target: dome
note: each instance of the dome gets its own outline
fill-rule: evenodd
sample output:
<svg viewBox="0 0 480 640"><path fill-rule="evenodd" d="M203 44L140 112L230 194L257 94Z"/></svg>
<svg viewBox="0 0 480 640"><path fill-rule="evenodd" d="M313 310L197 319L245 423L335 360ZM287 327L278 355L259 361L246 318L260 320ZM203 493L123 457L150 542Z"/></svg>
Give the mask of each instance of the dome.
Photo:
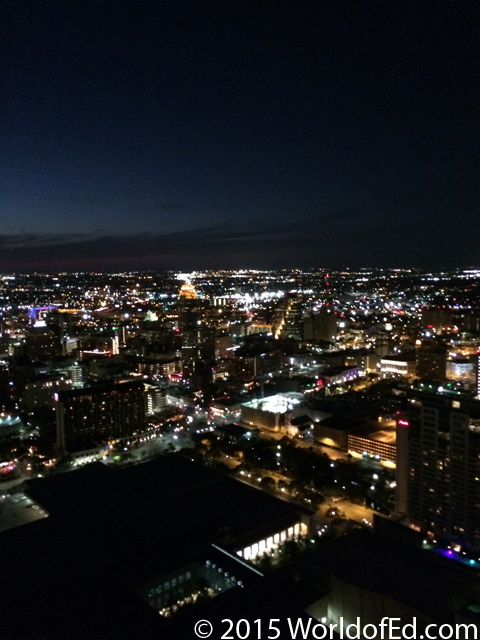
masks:
<svg viewBox="0 0 480 640"><path fill-rule="evenodd" d="M192 284L188 283L186 283L182 285L182 286L179 293L179 298L193 299L197 299L199 297L198 296Z"/></svg>

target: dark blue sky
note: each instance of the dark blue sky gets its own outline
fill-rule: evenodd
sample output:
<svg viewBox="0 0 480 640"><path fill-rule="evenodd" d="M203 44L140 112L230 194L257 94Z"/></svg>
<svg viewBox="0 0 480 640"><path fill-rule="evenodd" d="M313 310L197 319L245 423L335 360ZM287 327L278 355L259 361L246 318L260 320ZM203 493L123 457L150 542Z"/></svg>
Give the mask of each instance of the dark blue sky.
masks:
<svg viewBox="0 0 480 640"><path fill-rule="evenodd" d="M0 42L0 270L107 269L327 266L458 266L480 263L479 167L480 13L474 1L431 2L340 0L3 0Z"/></svg>

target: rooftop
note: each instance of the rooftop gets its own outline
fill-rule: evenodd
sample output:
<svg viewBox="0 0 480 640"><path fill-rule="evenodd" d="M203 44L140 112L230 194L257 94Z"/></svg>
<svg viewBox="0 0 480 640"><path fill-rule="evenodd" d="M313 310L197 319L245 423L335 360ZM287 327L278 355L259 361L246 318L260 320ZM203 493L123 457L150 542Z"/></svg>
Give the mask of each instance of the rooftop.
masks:
<svg viewBox="0 0 480 640"><path fill-rule="evenodd" d="M143 390L144 386L144 382L132 381L126 382L101 384L93 386L67 390L68 391L62 391L58 393L59 400L63 401L73 397L79 397L88 395L113 392L113 391L126 392L130 390Z"/></svg>
<svg viewBox="0 0 480 640"><path fill-rule="evenodd" d="M455 566L451 561L435 554L402 544L364 530L358 530L347 536L343 536L326 545L316 552L314 561L311 557L309 570L319 570L373 593L378 593L408 605L414 610L422 612L436 620L451 621L451 614L458 611L477 600L476 594L477 574L467 568Z"/></svg>
<svg viewBox="0 0 480 640"><path fill-rule="evenodd" d="M27 493L50 513L50 518L0 533L0 613L2 621L2 633L9 637L34 637L26 633L35 628L38 637L91 637L140 638L161 637L164 620L136 594L136 589L203 556L213 542L234 550L236 542L271 529L279 530L298 521L300 510L261 491L176 455L168 455L156 460L120 469L95 463L71 472L28 481ZM99 617L108 621L111 629L86 633L84 625Z"/></svg>

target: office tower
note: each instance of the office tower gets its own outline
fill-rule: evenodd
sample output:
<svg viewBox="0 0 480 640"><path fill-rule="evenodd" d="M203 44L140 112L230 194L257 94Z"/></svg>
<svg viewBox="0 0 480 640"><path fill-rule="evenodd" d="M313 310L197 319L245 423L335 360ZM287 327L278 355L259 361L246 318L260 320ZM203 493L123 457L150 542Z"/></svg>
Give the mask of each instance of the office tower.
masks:
<svg viewBox="0 0 480 640"><path fill-rule="evenodd" d="M401 415L396 422L396 466L395 477L396 481L395 504L395 516L402 517L408 513L408 495L409 473L409 440L410 422L406 416Z"/></svg>
<svg viewBox="0 0 480 640"><path fill-rule="evenodd" d="M215 335L214 340L214 357L216 361L223 358L228 357L228 352L232 345L232 336L228 333L224 333Z"/></svg>
<svg viewBox="0 0 480 640"><path fill-rule="evenodd" d="M106 384L61 392L55 395L56 402L57 448L60 455L106 446L109 442L129 438L146 430L146 409L145 386L143 382L126 382L115 384Z"/></svg>
<svg viewBox="0 0 480 640"><path fill-rule="evenodd" d="M422 309L422 325L424 329L431 329L437 333L441 333L449 327L452 323L451 310L443 305L429 308L426 307Z"/></svg>
<svg viewBox="0 0 480 640"><path fill-rule="evenodd" d="M445 345L434 340L424 340L421 345L417 350L416 357L416 374L418 378L441 382L446 380L447 357L448 349Z"/></svg>
<svg viewBox="0 0 480 640"><path fill-rule="evenodd" d="M25 333L25 339L23 347L23 355L32 360L46 361L52 359L57 355L61 354L62 350L61 344L59 339L54 332L45 326L29 327Z"/></svg>
<svg viewBox="0 0 480 640"><path fill-rule="evenodd" d="M335 340L337 333L337 319L334 311L322 310L319 314L314 314L305 320L303 328L303 334L304 340L314 340L330 342Z"/></svg>
<svg viewBox="0 0 480 640"><path fill-rule="evenodd" d="M39 376L31 380L26 381L21 400L22 409L26 411L33 411L36 409L46 407L55 407L54 394L59 392L68 390L72 388L72 379L66 377L61 375L46 375Z"/></svg>
<svg viewBox="0 0 480 640"><path fill-rule="evenodd" d="M437 536L480 547L480 421L472 418L466 410L459 408L459 402L445 399L423 400L418 418L410 421L408 438L409 456L408 510L410 523Z"/></svg>
<svg viewBox="0 0 480 640"><path fill-rule="evenodd" d="M157 385L145 384L146 411L148 415L152 415L159 411L165 408L166 404L166 391Z"/></svg>
<svg viewBox="0 0 480 640"><path fill-rule="evenodd" d="M195 361L200 358L201 328L201 303L195 290L191 284L183 284L180 290L178 298L178 327L181 334L182 345L181 351L183 366L183 373L184 379L191 379L195 369Z"/></svg>
<svg viewBox="0 0 480 640"><path fill-rule="evenodd" d="M476 377L476 395L480 397L480 353L476 355L476 371L475 369Z"/></svg>

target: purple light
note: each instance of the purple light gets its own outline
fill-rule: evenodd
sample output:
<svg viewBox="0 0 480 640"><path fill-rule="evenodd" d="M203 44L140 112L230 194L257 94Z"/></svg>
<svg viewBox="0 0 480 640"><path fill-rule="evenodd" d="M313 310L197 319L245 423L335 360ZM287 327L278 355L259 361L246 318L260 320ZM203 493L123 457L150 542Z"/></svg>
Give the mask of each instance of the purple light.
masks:
<svg viewBox="0 0 480 640"><path fill-rule="evenodd" d="M28 314L30 318L37 319L37 312L40 311L44 311L56 309L56 307L54 306L47 306L45 307L35 307L29 308L29 314Z"/></svg>

